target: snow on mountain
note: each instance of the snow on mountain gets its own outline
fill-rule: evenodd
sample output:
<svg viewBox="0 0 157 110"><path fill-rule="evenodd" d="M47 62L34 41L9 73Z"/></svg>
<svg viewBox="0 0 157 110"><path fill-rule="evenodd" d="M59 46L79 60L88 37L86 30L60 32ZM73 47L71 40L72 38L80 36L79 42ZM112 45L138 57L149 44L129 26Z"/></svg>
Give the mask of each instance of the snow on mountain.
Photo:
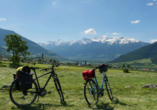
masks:
<svg viewBox="0 0 157 110"><path fill-rule="evenodd" d="M121 44L126 44L130 43L139 42L139 40L136 40L132 38L122 37L124 36L116 37L109 37L105 35L101 37L97 37L90 39L93 41L97 42L106 43L106 42L110 45L114 44L112 43Z"/></svg>
<svg viewBox="0 0 157 110"><path fill-rule="evenodd" d="M39 45L44 46L42 45L46 46L50 45L53 46L66 45L68 44L70 46L76 43L82 44L84 45L92 42L96 42L107 43L109 45L113 45L114 43L117 44L121 44L136 43L141 41L137 40L136 40L132 38L122 37L124 36L114 37L109 37L105 35L101 37L93 37L92 39L84 38L82 40L72 41L68 41L66 42L60 39L59 39L55 41L50 41L43 43L39 43Z"/></svg>

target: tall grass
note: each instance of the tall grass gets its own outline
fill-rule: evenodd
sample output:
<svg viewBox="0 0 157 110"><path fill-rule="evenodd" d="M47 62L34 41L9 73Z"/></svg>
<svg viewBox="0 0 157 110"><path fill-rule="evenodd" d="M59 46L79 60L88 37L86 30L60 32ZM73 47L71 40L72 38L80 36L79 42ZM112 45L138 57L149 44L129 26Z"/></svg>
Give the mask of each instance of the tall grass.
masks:
<svg viewBox="0 0 157 110"><path fill-rule="evenodd" d="M50 80L50 81L46 88L47 91L51 91L51 94L48 94L44 97L40 97L38 102L37 100L29 107L19 108L14 105L11 101L9 97L9 92L4 90L0 90L0 109L11 110L11 109L22 110L26 109L33 110L42 110L65 109L70 110L68 109L74 110L74 109L78 110L83 109L99 109L114 110L112 109L119 110L156 110L157 108L156 102L157 100L156 95L157 97L157 89L142 89L142 86L149 83L156 84L157 84L157 79L156 81L157 73L149 72L130 71L130 73L128 74L124 74L122 70L119 70L109 69L107 73L108 78L111 85L112 90L114 98L114 100L112 103L109 99L106 91L105 90L104 96L99 98L99 101L97 105L92 106L88 106L84 98L83 90L84 84L84 80L82 76L82 71L84 70L93 69L89 67L85 68L85 67L74 67L67 66L70 68L68 69L64 69L64 66L60 66L55 68L55 71L58 75L61 84L65 99L66 103L67 104L62 104L60 101L58 94L55 88L53 80ZM6 84L10 84L13 80L12 74L14 74L16 69L11 68L7 68L1 67L0 70L0 87L1 87ZM49 76L49 75L39 78L39 83L43 86ZM96 74L99 85L100 87L101 82L102 74L101 74L97 71L96 70ZM37 75L41 75L45 73L44 72L40 72L38 68L37 73ZM40 68L47 67L47 65L37 65L35 66L40 66ZM130 88L124 88L129 85L130 85Z"/></svg>

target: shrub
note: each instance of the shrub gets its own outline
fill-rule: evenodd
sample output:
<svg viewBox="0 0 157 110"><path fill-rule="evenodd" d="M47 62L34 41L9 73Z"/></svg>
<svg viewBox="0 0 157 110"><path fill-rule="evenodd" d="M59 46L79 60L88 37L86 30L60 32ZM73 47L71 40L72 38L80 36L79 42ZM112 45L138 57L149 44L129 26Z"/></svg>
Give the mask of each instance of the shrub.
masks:
<svg viewBox="0 0 157 110"><path fill-rule="evenodd" d="M5 67L7 66L3 64L5 63L0 62L0 67Z"/></svg>
<svg viewBox="0 0 157 110"><path fill-rule="evenodd" d="M129 70L127 69L123 69L124 74L125 73L129 73Z"/></svg>
<svg viewBox="0 0 157 110"><path fill-rule="evenodd" d="M18 64L14 64L12 63L8 65L10 66L8 67L13 68L17 68L23 65Z"/></svg>

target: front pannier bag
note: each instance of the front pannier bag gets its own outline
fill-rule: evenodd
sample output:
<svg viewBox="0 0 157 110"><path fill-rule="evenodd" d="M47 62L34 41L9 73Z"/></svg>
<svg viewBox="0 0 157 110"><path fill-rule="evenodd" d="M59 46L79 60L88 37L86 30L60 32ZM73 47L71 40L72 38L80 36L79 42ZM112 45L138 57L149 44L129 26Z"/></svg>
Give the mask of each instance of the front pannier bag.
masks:
<svg viewBox="0 0 157 110"><path fill-rule="evenodd" d="M30 68L27 66L23 66L25 67L19 67L16 72L17 74L18 82L17 86L18 84L18 89L24 91L28 90L28 89L32 88L32 82L33 78L31 77L33 77L31 71L30 73Z"/></svg>
<svg viewBox="0 0 157 110"><path fill-rule="evenodd" d="M99 71L100 73L108 71L107 70L107 66L103 64L101 65L99 65Z"/></svg>
<svg viewBox="0 0 157 110"><path fill-rule="evenodd" d="M85 70L87 71L83 71L82 74L84 78L84 80L88 80L86 79L91 78L95 77L95 71L93 70Z"/></svg>

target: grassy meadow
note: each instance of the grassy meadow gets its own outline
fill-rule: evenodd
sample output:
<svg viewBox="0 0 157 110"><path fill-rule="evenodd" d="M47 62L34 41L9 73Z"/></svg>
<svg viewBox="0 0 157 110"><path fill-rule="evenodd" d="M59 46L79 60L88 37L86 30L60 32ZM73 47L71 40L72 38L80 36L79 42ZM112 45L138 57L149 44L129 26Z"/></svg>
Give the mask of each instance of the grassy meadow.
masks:
<svg viewBox="0 0 157 110"><path fill-rule="evenodd" d="M27 107L19 108L12 103L10 99L8 90L0 90L0 110L28 110L26 109L33 110L53 110L57 109L62 110L60 109L67 110L91 110L91 109L95 110L99 109L112 110L156 110L157 108L157 89L141 88L146 84L157 84L157 73L153 72L131 71L129 72L131 73L125 73L124 74L122 70L113 69L109 69L107 73L106 73L108 77L112 90L113 96L114 96L114 100L112 103L109 99L106 91L104 92L104 96L100 97L99 96L99 101L97 105L92 106L88 106L85 100L83 91L84 83L85 82L82 76L82 71L84 70L93 69L89 67L62 66L55 68L55 71L58 75L62 88L65 100L64 104L60 102L60 99L58 94L55 88L53 80L50 80L50 81L46 88L47 91L51 91L51 94L47 94L47 95L43 97L39 97L39 98L38 102L37 100L29 107ZM0 88L4 85L8 84L12 84L13 78L12 74L15 74L16 68L0 67ZM40 85L44 85L49 75L47 75L40 78L39 79ZM99 83L99 87L101 83L102 74L100 74L97 69L96 73L97 79ZM37 63L36 67L45 68L43 67L48 67L48 65L38 64ZM45 73L44 72L40 72L38 68L37 73L37 75L41 75ZM132 87L128 88L124 88L129 85ZM64 67L69 67L69 69L64 69Z"/></svg>
<svg viewBox="0 0 157 110"><path fill-rule="evenodd" d="M131 65L131 67L143 68L156 69L157 69L157 64L153 64L151 60L152 59L139 59L141 60L137 60L124 62L113 63L113 65L122 66L123 64L127 64Z"/></svg>

